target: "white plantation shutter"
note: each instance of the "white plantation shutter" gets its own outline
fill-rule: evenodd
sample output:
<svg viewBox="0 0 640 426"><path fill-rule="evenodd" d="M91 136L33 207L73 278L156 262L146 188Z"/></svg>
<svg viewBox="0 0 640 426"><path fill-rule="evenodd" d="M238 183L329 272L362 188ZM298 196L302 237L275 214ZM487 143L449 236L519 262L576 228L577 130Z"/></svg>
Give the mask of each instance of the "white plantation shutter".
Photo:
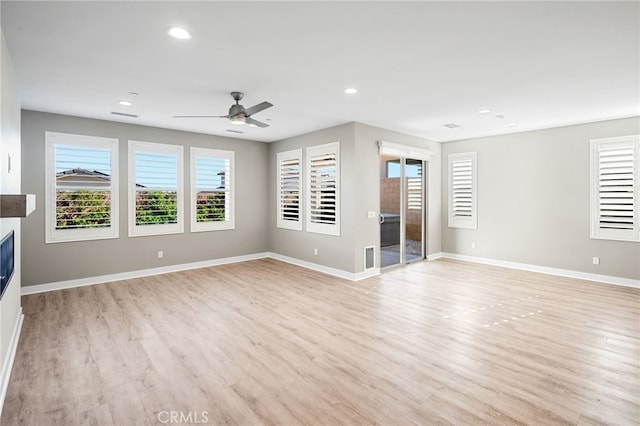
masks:
<svg viewBox="0 0 640 426"><path fill-rule="evenodd" d="M46 182L47 190L45 198L46 212L46 243L95 239L118 238L118 186L117 165L118 139L50 132L46 132Z"/></svg>
<svg viewBox="0 0 640 426"><path fill-rule="evenodd" d="M422 195L423 191L422 182L422 177L411 177L407 179L407 208L410 210L421 210L423 197Z"/></svg>
<svg viewBox="0 0 640 426"><path fill-rule="evenodd" d="M307 231L332 235L340 235L340 214L339 141L328 144L307 148L306 152L307 174Z"/></svg>
<svg viewBox="0 0 640 426"><path fill-rule="evenodd" d="M448 157L448 172L449 176L448 181L449 208L448 227L477 229L477 172L476 168L477 156L476 152L467 153L451 154Z"/></svg>
<svg viewBox="0 0 640 426"><path fill-rule="evenodd" d="M302 172L302 149L283 152L277 154L277 178L278 192L277 215L277 227L295 230L302 230L301 204L302 194L301 188Z"/></svg>
<svg viewBox="0 0 640 426"><path fill-rule="evenodd" d="M183 147L178 145L172 145L133 141L129 141L129 236L139 236L178 233L183 232Z"/></svg>
<svg viewBox="0 0 640 426"><path fill-rule="evenodd" d="M235 186L234 177L234 152L220 150L191 147L191 231L193 232L234 229L234 191Z"/></svg>
<svg viewBox="0 0 640 426"><path fill-rule="evenodd" d="M605 239L640 241L640 220L638 196L638 168L640 151L639 144L640 136L631 136L591 140L591 237Z"/></svg>

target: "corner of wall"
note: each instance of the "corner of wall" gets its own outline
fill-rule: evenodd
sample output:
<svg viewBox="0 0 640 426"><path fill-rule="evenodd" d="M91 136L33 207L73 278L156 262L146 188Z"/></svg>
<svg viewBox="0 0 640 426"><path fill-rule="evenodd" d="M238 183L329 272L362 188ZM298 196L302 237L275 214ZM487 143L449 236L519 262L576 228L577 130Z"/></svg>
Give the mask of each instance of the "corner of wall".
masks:
<svg viewBox="0 0 640 426"><path fill-rule="evenodd" d="M20 103L15 75L10 55L2 32L0 27L0 67L1 71L0 80L0 191L5 194L16 194L21 192L21 136ZM0 366L2 370L0 374L0 413L8 384L15 354L23 317L20 302L21 272L21 218L0 218L0 239L13 230L15 234L14 242L14 273L0 301Z"/></svg>

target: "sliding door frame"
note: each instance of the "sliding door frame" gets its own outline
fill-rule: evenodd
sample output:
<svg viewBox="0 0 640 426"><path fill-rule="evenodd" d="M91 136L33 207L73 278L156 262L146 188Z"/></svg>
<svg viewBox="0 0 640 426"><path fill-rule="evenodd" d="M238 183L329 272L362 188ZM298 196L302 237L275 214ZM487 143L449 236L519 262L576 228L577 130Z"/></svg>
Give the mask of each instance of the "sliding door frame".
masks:
<svg viewBox="0 0 640 426"><path fill-rule="evenodd" d="M392 268L396 266L423 260L427 258L427 231L428 191L427 187L428 183L427 177L429 170L429 164L435 153L429 150L408 145L395 143L386 141L378 141L379 153L378 162L382 155L399 158L400 162L400 248L400 262L381 269ZM422 236L421 241L422 250L421 257L410 261L406 261L406 214L407 210L406 179L406 159L418 160L422 161L422 211L421 215L422 227L421 232ZM380 195L379 205L381 205L382 198ZM381 253L381 244L378 252ZM380 254L378 260L380 263ZM378 232L380 235L380 228Z"/></svg>

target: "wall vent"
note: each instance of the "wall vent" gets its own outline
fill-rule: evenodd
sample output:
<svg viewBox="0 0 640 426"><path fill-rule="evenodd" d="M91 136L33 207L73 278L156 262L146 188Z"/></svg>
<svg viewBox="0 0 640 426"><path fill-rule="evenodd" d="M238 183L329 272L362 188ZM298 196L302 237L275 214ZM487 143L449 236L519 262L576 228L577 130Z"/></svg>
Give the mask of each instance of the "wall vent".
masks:
<svg viewBox="0 0 640 426"><path fill-rule="evenodd" d="M246 132L235 130L229 129L225 130L230 133L242 134Z"/></svg>
<svg viewBox="0 0 640 426"><path fill-rule="evenodd" d="M461 127L460 125L453 123L449 123L447 124L443 124L443 126L449 128L454 129L452 128L457 128Z"/></svg>
<svg viewBox="0 0 640 426"><path fill-rule="evenodd" d="M375 267L375 246L364 247L364 269L366 270L371 269Z"/></svg>

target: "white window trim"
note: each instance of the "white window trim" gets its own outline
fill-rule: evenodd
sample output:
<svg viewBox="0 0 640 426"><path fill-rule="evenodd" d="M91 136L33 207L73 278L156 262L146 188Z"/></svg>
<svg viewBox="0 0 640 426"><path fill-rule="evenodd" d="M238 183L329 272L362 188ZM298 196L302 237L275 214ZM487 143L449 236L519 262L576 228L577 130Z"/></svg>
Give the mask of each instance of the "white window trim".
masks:
<svg viewBox="0 0 640 426"><path fill-rule="evenodd" d="M306 213L306 228L307 232L336 236L340 236L341 197L340 160L340 142L334 142L306 148L306 160L305 162L306 168L305 190L306 194L305 201ZM335 224L328 224L316 223L311 221L311 200L312 192L310 187L311 181L311 160L313 156L335 153L336 157L336 186L335 190L336 202L335 210L336 208Z"/></svg>
<svg viewBox="0 0 640 426"><path fill-rule="evenodd" d="M190 150L190 178L191 186L190 190L191 232L200 232L235 229L235 189L236 185L235 176L235 171L234 152L230 151L193 147ZM228 214L228 219L224 221L214 222L197 222L197 211L196 204L197 200L196 167L196 157L203 157L228 160L230 161L229 173L230 183L226 180L225 185L230 185L228 192L227 190L228 197L225 197L225 201L229 203L226 207Z"/></svg>
<svg viewBox="0 0 640 426"><path fill-rule="evenodd" d="M448 154L448 167L447 171L448 177L448 227L452 228L477 229L477 214L478 208L477 204L478 196L477 165L477 152L468 152L464 153ZM470 160L472 164L472 182L471 205L472 209L471 214L471 218L462 218L454 216L453 203L453 166L454 162L463 161L468 161Z"/></svg>
<svg viewBox="0 0 640 426"><path fill-rule="evenodd" d="M590 141L590 238L597 239L640 242L640 135L630 135L628 136L594 139ZM611 148L632 148L634 152L633 213L633 229L608 229L599 227L599 160L599 147L606 145Z"/></svg>
<svg viewBox="0 0 640 426"><path fill-rule="evenodd" d="M53 132L45 132L45 229L45 243L52 243L107 239L119 238L119 180L118 157L119 139ZM55 230L56 212L56 181L55 148L56 144L82 147L93 146L104 149L109 149L111 153L111 174L110 178L111 186L110 190L111 210L110 226L106 228L75 229Z"/></svg>
<svg viewBox="0 0 640 426"><path fill-rule="evenodd" d="M289 151L277 153L277 210L276 214L277 220L277 227L279 228L302 231L304 218L304 179L302 149L297 149ZM281 214L282 208L281 167L281 162L290 160L298 160L299 164L299 185L298 189L299 193L298 204L298 220L296 221L283 218Z"/></svg>
<svg viewBox="0 0 640 426"><path fill-rule="evenodd" d="M134 237L183 233L184 231L184 191L183 146L179 145L166 144L129 140L128 149L128 195L129 199L128 208L128 237ZM135 224L136 191L135 174L135 155L138 151L147 152L169 154L175 154L177 158L177 223L173 224L168 224L148 225L140 226Z"/></svg>

